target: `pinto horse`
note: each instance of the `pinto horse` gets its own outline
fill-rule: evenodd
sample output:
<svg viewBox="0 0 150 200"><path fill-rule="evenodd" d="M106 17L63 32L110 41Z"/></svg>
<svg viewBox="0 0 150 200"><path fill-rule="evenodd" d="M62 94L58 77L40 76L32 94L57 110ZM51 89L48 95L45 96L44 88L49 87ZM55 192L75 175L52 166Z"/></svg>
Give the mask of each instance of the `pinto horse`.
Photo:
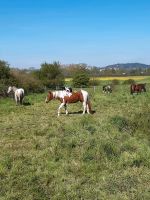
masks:
<svg viewBox="0 0 150 200"><path fill-rule="evenodd" d="M145 85L147 84L133 84L130 86L130 90L131 94L136 93L137 93L137 94L142 92L142 91L146 92L146 91Z"/></svg>
<svg viewBox="0 0 150 200"><path fill-rule="evenodd" d="M112 89L111 85L104 85L103 88L103 93L112 93Z"/></svg>
<svg viewBox="0 0 150 200"><path fill-rule="evenodd" d="M11 85L8 89L7 93L9 94L11 91L14 92L15 97L16 105L19 103L22 104L23 103L24 93L24 89L20 88L18 89L14 86L11 87Z"/></svg>
<svg viewBox="0 0 150 200"><path fill-rule="evenodd" d="M88 114L92 113L91 109L91 105L89 99L89 95L87 91L83 90L78 91L76 92L72 92L71 96L67 94L68 93L64 90L59 90L61 91L52 91L54 92L49 91L47 96L45 100L46 104L47 103L53 99L58 99L61 103L58 109L58 117L60 114L60 110L63 106L65 108L66 116L68 113L67 108L67 104L79 102L79 101L83 103L83 114L85 114L86 110Z"/></svg>

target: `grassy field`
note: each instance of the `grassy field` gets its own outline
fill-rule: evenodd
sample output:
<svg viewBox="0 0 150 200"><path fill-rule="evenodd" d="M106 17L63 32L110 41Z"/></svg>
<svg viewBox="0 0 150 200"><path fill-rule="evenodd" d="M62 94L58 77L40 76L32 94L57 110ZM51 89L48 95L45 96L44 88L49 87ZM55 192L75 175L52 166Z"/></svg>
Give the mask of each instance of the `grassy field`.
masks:
<svg viewBox="0 0 150 200"><path fill-rule="evenodd" d="M80 103L69 105L68 109L70 113L67 117L63 109L61 116L57 118L58 101L53 101L48 104L44 102L46 94L38 94L30 95L25 98L26 105L22 106L16 106L12 98L0 99L0 174L0 200L98 200L150 200L150 91L150 84L147 84L147 93L143 93L139 95L130 95L129 90L129 85L116 85L112 94L103 94L100 86L95 89L87 89L90 94L92 106L95 111L93 115L83 115L79 112L82 106Z"/></svg>

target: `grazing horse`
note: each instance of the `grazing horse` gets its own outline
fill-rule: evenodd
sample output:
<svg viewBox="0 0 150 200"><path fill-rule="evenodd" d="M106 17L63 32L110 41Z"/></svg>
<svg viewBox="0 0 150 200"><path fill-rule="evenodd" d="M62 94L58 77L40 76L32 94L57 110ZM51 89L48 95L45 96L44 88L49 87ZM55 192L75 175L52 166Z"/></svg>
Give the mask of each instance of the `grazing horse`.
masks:
<svg viewBox="0 0 150 200"><path fill-rule="evenodd" d="M14 86L11 87L11 85L8 89L7 93L10 93L11 91L15 93L14 94L16 103L17 106L18 103L22 104L24 96L24 89L20 88L18 89Z"/></svg>
<svg viewBox="0 0 150 200"><path fill-rule="evenodd" d="M109 85L104 85L103 88L103 92L106 93L112 93L112 87Z"/></svg>
<svg viewBox="0 0 150 200"><path fill-rule="evenodd" d="M142 91L146 92L146 88L145 85L147 84L133 84L130 86L130 90L131 94L135 93L139 94L138 93L144 92Z"/></svg>
<svg viewBox="0 0 150 200"><path fill-rule="evenodd" d="M58 109L58 117L60 114L60 109L64 106L66 114L67 115L68 113L67 108L67 104L74 103L78 102L79 101L83 103L83 114L85 114L86 110L88 114L93 112L91 110L91 105L89 99L89 95L87 91L83 90L78 91L76 92L72 92L71 96L69 96L65 90L62 90L58 91L52 91L54 92L49 91L47 96L45 100L46 104L47 103L51 100L54 99L58 99L61 103Z"/></svg>

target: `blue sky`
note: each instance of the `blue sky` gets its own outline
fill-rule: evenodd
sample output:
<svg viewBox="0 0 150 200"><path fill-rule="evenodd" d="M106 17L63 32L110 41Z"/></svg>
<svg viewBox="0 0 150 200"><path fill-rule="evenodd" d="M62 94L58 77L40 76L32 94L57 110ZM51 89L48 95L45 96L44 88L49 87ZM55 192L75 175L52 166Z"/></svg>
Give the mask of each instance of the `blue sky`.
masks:
<svg viewBox="0 0 150 200"><path fill-rule="evenodd" d="M0 59L8 62L11 67L20 67L24 68L33 67L40 67L41 63L48 62L58 61L62 64L77 63L84 63L101 67L107 65L116 63L137 62L148 64L150 64L150 1L148 0L0 0Z"/></svg>

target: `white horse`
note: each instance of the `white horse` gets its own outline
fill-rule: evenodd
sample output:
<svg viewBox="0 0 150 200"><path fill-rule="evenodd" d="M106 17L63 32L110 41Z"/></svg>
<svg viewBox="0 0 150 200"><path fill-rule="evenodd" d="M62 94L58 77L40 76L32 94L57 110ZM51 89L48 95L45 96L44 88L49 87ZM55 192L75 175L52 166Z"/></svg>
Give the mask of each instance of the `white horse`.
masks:
<svg viewBox="0 0 150 200"><path fill-rule="evenodd" d="M67 91L62 90L64 91L52 91L54 92L49 91L47 96L45 100L46 104L47 103L53 99L58 99L61 103L58 109L58 117L60 114L60 110L63 106L65 109L67 115L68 113L67 108L67 104L74 103L78 102L79 101L83 103L83 114L85 114L86 110L88 114L91 113L92 113L91 106L89 98L89 95L87 91L83 90L78 91L76 92L72 92L70 96L69 94L68 96Z"/></svg>
<svg viewBox="0 0 150 200"><path fill-rule="evenodd" d="M8 89L7 93L10 93L11 91L15 93L14 94L16 103L17 106L18 103L22 104L23 103L24 93L24 89L20 88L19 89L14 86L11 87L11 85Z"/></svg>

